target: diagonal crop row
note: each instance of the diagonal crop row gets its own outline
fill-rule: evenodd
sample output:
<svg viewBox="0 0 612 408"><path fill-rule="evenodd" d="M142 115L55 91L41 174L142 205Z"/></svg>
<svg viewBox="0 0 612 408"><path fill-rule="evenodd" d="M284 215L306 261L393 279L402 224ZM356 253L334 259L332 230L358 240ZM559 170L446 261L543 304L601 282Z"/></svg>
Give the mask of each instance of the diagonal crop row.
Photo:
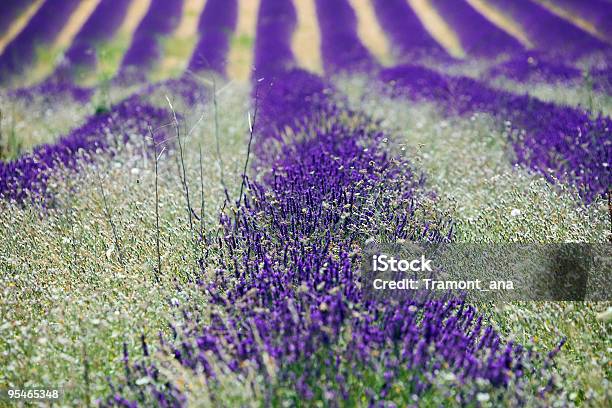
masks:
<svg viewBox="0 0 612 408"><path fill-rule="evenodd" d="M25 155L11 162L0 162L0 197L21 201L32 195L37 196L44 196L47 189L46 183L51 172L60 167L76 168L79 160L90 155L96 155L111 148L113 140L127 142L133 134L145 136L149 134L148 125L154 128L169 121L169 112L165 109L159 109L147 103L142 102L141 98L152 94L157 90L164 87L181 96L188 105L193 105L203 99L205 92L200 84L188 72L179 79L173 79L145 86L133 95L111 107L109 111L93 115L86 119L85 124L75 129L52 144L37 147L32 154ZM210 0L203 13L201 20L215 22L201 29L201 45L207 46L206 50L195 49L193 60L210 56L220 75L224 75L224 60L229 47L230 35L236 23L237 15L220 6L223 0ZM38 92L53 95L71 93L76 100L88 100L92 90L75 86L70 83L47 81L33 88ZM32 89L17 90L17 95L29 98L33 95ZM225 18L215 19L215 14L221 9Z"/></svg>
<svg viewBox="0 0 612 408"><path fill-rule="evenodd" d="M528 0L523 0L511 2L503 0L489 0L490 4L519 23L527 36L534 44L536 49L559 54L564 57L581 56L590 52L609 49L609 45L556 16L542 6Z"/></svg>
<svg viewBox="0 0 612 408"><path fill-rule="evenodd" d="M146 72L159 57L160 51L159 37L171 33L179 24L183 8L183 0L152 0L147 13L136 29L129 48L124 56L117 76L119 81L130 79L143 80Z"/></svg>
<svg viewBox="0 0 612 408"><path fill-rule="evenodd" d="M267 78L255 80L255 101L258 111L255 143L267 147L256 151L252 172L258 176L247 180L247 192L236 208L220 215L221 232L216 246L223 254L213 276L203 275L201 284L212 300L208 318L199 320L184 312L188 324L173 326L173 338L161 338L161 352L200 379L212 393L220 376L231 375L239 382L248 382L253 371L267 384L262 404L268 406L288 401L335 400L351 405L395 400L404 404L433 401L443 371L463 386L437 401L474 402L479 391L500 391L498 399L521 404L520 386L511 388L532 373L531 357L521 346L504 340L472 307L457 299L370 300L364 297L359 267L362 245L368 237L388 241L406 240L446 242L453 236L450 221L427 209L428 196L422 176L404 159L399 158L386 145L389 139L368 116L345 109L332 98L333 90L321 78L298 69L287 69L281 64L276 71L266 68ZM141 405L183 406L189 401L182 384L166 376L166 370L156 362L145 363L124 353L126 376L100 405L133 407ZM256 40L289 50L287 28L280 24L259 30ZM291 17L286 0L262 0L260 20L282 8ZM143 352L148 359L148 345L143 341Z"/></svg>
<svg viewBox="0 0 612 408"><path fill-rule="evenodd" d="M494 57L500 54L521 51L523 48L518 41L491 23L474 9L466 1L456 1L432 0L431 5L451 26L457 34L464 50L468 55L476 57Z"/></svg>
<svg viewBox="0 0 612 408"><path fill-rule="evenodd" d="M11 42L0 56L0 83L6 83L10 77L18 73L34 59L36 47L52 43L72 13L79 4L79 0L57 0L45 2L15 39Z"/></svg>
<svg viewBox="0 0 612 408"><path fill-rule="evenodd" d="M2 12L0 15L0 35L4 35L9 28L11 23L16 19L21 12L29 7L35 0L5 0L2 5Z"/></svg>
<svg viewBox="0 0 612 408"><path fill-rule="evenodd" d="M45 198L47 190L47 182L52 172L56 171L60 168L77 169L81 161L91 160L103 152L107 152L113 148L126 143L135 135L148 136L149 126L156 128L166 123L169 117L169 111L141 102L140 97L136 95L119 103L111 108L109 112L93 115L81 126L73 130L67 135L60 137L55 143L36 147L32 153L24 155L15 160L8 162L0 162L0 198L19 201L34 197Z"/></svg>
<svg viewBox="0 0 612 408"><path fill-rule="evenodd" d="M610 167L612 163L612 135L610 119L601 115L592 119L586 111L540 101L527 95L519 95L490 88L471 78L446 76L421 67L405 65L385 70L380 73L380 78L384 83L391 84L395 93L413 100L435 101L448 114L471 114L475 112L486 112L498 121L501 126L505 126L514 152L514 161L540 173L552 182L560 181L576 185L585 201L589 203L607 192L612 182Z"/></svg>

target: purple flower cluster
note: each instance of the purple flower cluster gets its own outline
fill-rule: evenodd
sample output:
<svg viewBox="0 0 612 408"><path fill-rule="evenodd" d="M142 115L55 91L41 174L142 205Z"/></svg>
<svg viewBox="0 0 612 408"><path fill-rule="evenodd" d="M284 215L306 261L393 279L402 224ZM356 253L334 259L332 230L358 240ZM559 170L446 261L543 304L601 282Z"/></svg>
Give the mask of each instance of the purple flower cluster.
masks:
<svg viewBox="0 0 612 408"><path fill-rule="evenodd" d="M494 66L488 71L488 75L493 78L502 76L516 81L523 82L539 81L550 83L567 83L581 79L582 73L579 69L554 60L541 53L532 51L522 53L517 53L507 60Z"/></svg>
<svg viewBox="0 0 612 408"><path fill-rule="evenodd" d="M36 47L51 43L60 31L67 20L79 4L79 0L55 0L53 1L46 1L31 19L23 30L6 48L0 57L0 83L6 83L10 77L22 71L33 60Z"/></svg>
<svg viewBox="0 0 612 408"><path fill-rule="evenodd" d="M179 24L183 7L183 0L152 0L148 12L138 26L133 36L131 44L123 58L118 76L119 81L130 79L144 80L145 73L160 56L159 37L171 33L176 27Z"/></svg>
<svg viewBox="0 0 612 408"><path fill-rule="evenodd" d="M199 21L198 28L200 38L192 55L189 65L189 69L193 71L211 70L224 75L225 73L226 59L232 34L236 28L238 12L238 7L237 0L209 0L206 4Z"/></svg>
<svg viewBox="0 0 612 408"><path fill-rule="evenodd" d="M494 57L500 54L521 51L523 48L518 41L491 23L483 16L475 10L465 1L431 0L432 7L447 21L457 34L464 49L468 55L478 57Z"/></svg>
<svg viewBox="0 0 612 408"><path fill-rule="evenodd" d="M324 68L327 73L334 73L343 71L366 70L372 70L377 67L377 63L359 39L356 32L357 19L354 12L347 0L328 1L324 0L316 0L316 7L322 41L321 48Z"/></svg>
<svg viewBox="0 0 612 408"><path fill-rule="evenodd" d="M565 56L580 56L593 51L609 49L608 45L560 18L554 15L542 6L531 0L517 0L513 1L499 0L490 0L491 5L499 9L513 19L519 22L526 35L534 44L537 49Z"/></svg>
<svg viewBox="0 0 612 408"><path fill-rule="evenodd" d="M68 98L81 103L85 103L89 101L94 92L94 88L88 88L75 85L71 80L58 79L46 80L34 86L14 89L9 91L9 96L28 101L32 101L38 97L42 98L52 103L64 98Z"/></svg>
<svg viewBox="0 0 612 408"><path fill-rule="evenodd" d="M37 146L32 153L24 155L13 161L7 162L0 162L0 198L12 200L23 201L29 198L45 197L47 190L47 180L54 169L61 168L76 169L81 160L90 160L102 151L107 151L129 141L131 135L136 134L146 136L148 132L148 126L158 127L169 119L169 112L141 102L137 96L127 99L112 107L110 111L92 116L81 126L75 129L54 143Z"/></svg>
<svg viewBox="0 0 612 408"><path fill-rule="evenodd" d="M612 135L610 118L601 116L591 118L588 113L579 109L547 103L526 95L517 95L504 91L492 89L475 80L464 77L445 76L422 67L406 65L385 70L379 75L382 81L392 85L395 92L414 100L433 100L450 114L469 114L475 112L485 112L490 114L506 127L514 150L516 162L539 172L552 181L559 180L575 184L579 189L584 200L588 202L607 192L612 182Z"/></svg>
<svg viewBox="0 0 612 408"><path fill-rule="evenodd" d="M589 72L590 81L592 81L593 87L596 90L609 95L612 95L612 67L605 67L607 68L593 69Z"/></svg>
<svg viewBox="0 0 612 408"><path fill-rule="evenodd" d="M416 14L405 0L372 0L375 11L380 24L384 29L389 39L397 58L415 58L426 56L431 56L442 59L451 58L436 40L429 34Z"/></svg>
<svg viewBox="0 0 612 408"><path fill-rule="evenodd" d="M518 344L506 343L471 307L460 300L443 299L389 301L365 299L360 284L359 263L363 241L370 236L421 241L442 242L449 240L448 224L417 219L424 182L404 160L392 156L384 146L385 136L366 116L337 107L328 100L317 98L318 103L310 103L309 119L294 122L281 136L259 133L261 139L283 140L272 155L257 158L255 171L261 174L262 182L248 182L247 195L235 214L222 214L220 221L224 232L218 244L224 254L214 280L203 284L216 308L205 324L195 322L187 312L184 317L192 323L175 329L174 341L162 340L162 349L185 367L213 381L222 369L240 375L247 367L267 376L270 362L278 369L274 386L288 387L302 399L321 399L323 394L346 400L366 392L370 403L394 398L392 385L400 383L416 396L431 394L438 374L443 368L467 386L457 392L462 403L474 401L477 388L467 385L478 379L487 380L491 388L505 388L511 380L516 382L524 375L526 354ZM318 77L296 70L277 77L268 97L261 100L261 117L272 122L278 102L291 107L299 102L284 103L286 98L313 101L315 95L299 91L326 88ZM183 400L177 392L178 386L158 377L153 365L138 372L152 372L150 384L140 387L128 379L121 394L114 394L105 403L111 405L128 396L145 405L153 399L163 406L180 406ZM322 368L335 375L322 380ZM367 375L380 380L367 382ZM355 380L363 385L355 390Z"/></svg>

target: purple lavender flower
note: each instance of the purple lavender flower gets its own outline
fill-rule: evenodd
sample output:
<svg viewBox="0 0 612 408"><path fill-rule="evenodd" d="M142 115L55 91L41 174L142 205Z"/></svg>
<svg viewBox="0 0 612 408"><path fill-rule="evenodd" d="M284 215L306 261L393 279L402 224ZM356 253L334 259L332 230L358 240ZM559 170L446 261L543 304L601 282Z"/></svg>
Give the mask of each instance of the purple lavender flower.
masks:
<svg viewBox="0 0 612 408"><path fill-rule="evenodd" d="M257 35L255 46L254 79L258 79L265 78L270 81L277 72L282 72L296 65L291 45L291 36L295 28L297 21L296 12L291 0L265 0L260 3L257 22Z"/></svg>
<svg viewBox="0 0 612 408"><path fill-rule="evenodd" d="M95 89L78 86L71 81L66 79L55 78L51 78L36 85L29 87L19 88L9 91L9 96L32 102L36 97L41 97L49 102L52 102L65 97L81 103L85 103L89 101Z"/></svg>
<svg viewBox="0 0 612 408"><path fill-rule="evenodd" d="M612 9L609 3L603 0L591 0L587 1L575 0L555 0L555 6L565 9L588 21L590 23L607 39L612 39Z"/></svg>
<svg viewBox="0 0 612 408"><path fill-rule="evenodd" d="M555 178L576 185L587 203L606 192L612 183L612 173L609 169L612 161L612 136L610 118L602 116L591 118L587 112L566 106L559 106L525 95L517 95L501 90L495 90L471 78L446 76L421 67L405 65L385 70L380 75L381 81L392 84L397 93L415 100L429 100L437 102L449 114L470 114L474 112L486 112L490 114L508 129L515 156L515 161L539 172L551 181Z"/></svg>
<svg viewBox="0 0 612 408"><path fill-rule="evenodd" d="M205 323L192 321L188 313L182 315L188 324L171 327L175 338L161 341L166 353L184 367L213 380L216 376L215 367L239 373L247 366L254 367L267 382L271 363L277 368L276 382L293 389L301 399L348 397L347 377L355 384L360 375L375 377L384 385L375 391L366 383L362 387L372 403L387 398L397 377L417 396L431 392L441 368L452 371L461 383L486 379L492 388L506 389L511 381L521 381L526 355L521 347L505 340L473 308L459 299L406 299L399 301L366 299L360 285L359 248L366 237L386 233L389 239L441 242L449 241L450 223L419 219L417 214L424 188L424 179L407 160L397 157L385 145L386 136L375 122L362 113L349 111L329 96L331 86L321 78L298 69L286 69L286 56L277 68L264 65L264 72L274 78L256 82L255 96L259 114L255 123L258 146L252 170L261 176L255 182L246 177L246 192L233 212L222 212L219 217L222 230L218 244L223 253L217 274L201 284L217 309ZM277 25L259 24L257 43L285 49L288 38L277 33L290 33L294 20L284 16ZM162 390L149 388L140 394L142 404L152 397L166 402L177 395L171 385ZM292 12L277 0L262 0L262 11L279 10L290 17ZM474 402L473 388L465 387L457 398L466 403ZM424 70L421 82L434 78L441 87L448 81ZM130 395L138 395L130 382L131 372L125 379ZM269 48L256 44L256 49L268 56ZM254 59L267 62L260 54Z"/></svg>
<svg viewBox="0 0 612 408"><path fill-rule="evenodd" d="M56 143L37 146L32 153L24 155L13 161L7 162L0 162L0 198L21 201L28 199L46 198L47 186L47 181L52 171L60 167L71 169L76 169L82 160L88 161L100 151L108 151L117 144L123 144L128 141L131 134L148 135L148 125L155 126L163 124L169 116L167 111L144 104L135 96L128 99L111 108L109 112L98 115L91 116L86 123L62 137ZM111 139L108 135L114 135L115 139Z"/></svg>
<svg viewBox="0 0 612 408"><path fill-rule="evenodd" d="M582 75L580 70L560 62L554 60L541 53L533 51L513 55L510 59L494 66L489 70L488 75L491 77L497 77L502 76L520 82L541 81L549 83L568 83L580 79Z"/></svg>
<svg viewBox="0 0 612 408"><path fill-rule="evenodd" d="M35 0L5 0L2 4L2 9L0 15L0 36L4 35L8 29L13 20L17 18L19 14L28 8Z"/></svg>
<svg viewBox="0 0 612 408"><path fill-rule="evenodd" d="M97 59L95 47L100 42L111 39L122 22L130 2L129 0L102 0L75 37L62 62L56 69L52 77L56 79L60 79L69 81L73 79L77 69L92 68L97 64Z"/></svg>

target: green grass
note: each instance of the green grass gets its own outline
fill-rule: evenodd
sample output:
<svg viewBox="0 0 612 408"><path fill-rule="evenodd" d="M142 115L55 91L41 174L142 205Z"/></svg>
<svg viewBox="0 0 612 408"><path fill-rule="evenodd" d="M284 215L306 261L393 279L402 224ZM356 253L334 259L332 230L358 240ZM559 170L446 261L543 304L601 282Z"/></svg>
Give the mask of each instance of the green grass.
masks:
<svg viewBox="0 0 612 408"><path fill-rule="evenodd" d="M196 245L187 225L182 189L178 178L174 153L166 151L160 161L160 227L162 270L162 284L156 284L154 271L156 267L154 177L153 160L140 156L142 145L125 146L111 161L103 156L96 166L87 165L78 175L57 176L50 186L61 200L42 214L37 207L0 204L0 315L4 316L0 330L0 387L17 386L59 386L65 389L64 406L83 406L87 402L109 394L105 376L117 377L122 371L120 356L123 341L127 342L131 353L141 356L139 335L144 332L154 345L158 330L167 331L169 321L174 320L172 302L178 301L183 305L206 309L206 301L199 290L186 285L178 292L175 284L185 281L195 271L194 250L206 249ZM200 213L199 145L203 152L205 230L214 237L218 223L217 215L224 199L220 181L212 120L201 120L189 139L183 139L186 152L186 167L196 211ZM219 95L219 106L224 112L219 121L223 141L221 145L226 181L234 198L245 156L245 140L249 125L245 122L249 90L234 85ZM210 108L198 108L186 113L188 129L204 114L206 118L213 117ZM103 201L100 183L104 189L113 222L118 230L119 244L115 242ZM85 361L89 367L89 376L85 378Z"/></svg>
<svg viewBox="0 0 612 408"><path fill-rule="evenodd" d="M0 386L63 387L66 394L61 406L83 406L109 394L106 376L116 379L122 377L121 349L125 341L132 356L141 356L139 335L145 333L154 354L157 331L168 332L168 321L182 322L172 305L178 303L197 312L206 320L212 309L202 292L185 283L196 269L195 256L207 248L197 243L189 230L182 189L177 172L176 152L166 151L160 160L160 193L161 283L156 283L155 175L152 157L143 157L140 143L122 148L112 159L104 157L75 174L57 174L50 185L59 200L48 209L0 203L0 368ZM551 242L577 241L604 242L609 225L603 201L584 208L570 189L553 188L536 175L508 164L504 133L484 114L466 118L443 118L432 104L397 103L370 89L368 82L358 78L339 82L339 88L348 94L351 105L381 120L397 149L428 174L428 186L439 194L436 211L450 216L457 222L458 240L465 242ZM594 319L609 304L542 302L478 306L503 334L545 354L564 336L569 340L556 362L559 385L558 405L604 406L610 399L610 325ZM196 213L200 214L200 194L204 192L204 231L213 239L218 232L218 213L224 202L211 106L177 110L185 115L188 130L204 115L189 138L183 139L187 177ZM232 84L219 95L221 150L225 180L231 197L237 197L246 148L250 88ZM40 105L15 107L22 117L15 124L15 132L27 147L53 138L59 130L73 128L98 102L88 107L62 105L45 117ZM213 391L226 405L261 406L271 385L257 371L247 369L244 378L221 372ZM183 388L192 406L214 406L210 386L168 357L156 354L164 375ZM380 374L363 369L361 378L346 368L354 405L364 405L363 394L366 386L379 386ZM293 393L291 383L277 376L281 368L268 359L267 369L279 405L287 400L308 406ZM400 378L391 388L398 403L410 402ZM424 398L432 405L451 402L443 392L434 392ZM452 393L457 386L450 377L441 375L439 387ZM210 252L207 273L213 273L221 254ZM203 153L204 189L200 188L199 147ZM47 129L44 135L33 137L30 129ZM539 379L534 377L528 392L534 393ZM324 367L324 356L309 363ZM332 395L321 391L322 406ZM337 373L325 372L318 379L329 378ZM105 209L101 184L111 215ZM117 231L118 242L113 235L111 220ZM520 216L511 216L513 209L520 209ZM162 93L156 103L165 105Z"/></svg>
<svg viewBox="0 0 612 408"><path fill-rule="evenodd" d="M536 243L565 242L607 243L610 225L607 204L603 199L585 208L570 187L553 187L542 178L523 169L511 166L507 156L506 135L485 115L475 115L465 118L448 118L441 115L434 105L399 102L384 96L363 78L343 79L338 82L339 87L348 94L351 105L367 111L382 121L382 126L402 140L401 149L428 175L428 184L439 196L439 203L457 223L457 241L462 242L481 242L490 244L508 242ZM557 359L557 370L560 389L559 406L576 403L586 406L603 406L611 399L612 363L609 358L612 347L612 332L610 324L596 320L596 315L610 306L610 302L514 302L495 305L485 304L480 307L503 334L546 354L565 336L568 341ZM520 209L520 215L512 216L512 209Z"/></svg>

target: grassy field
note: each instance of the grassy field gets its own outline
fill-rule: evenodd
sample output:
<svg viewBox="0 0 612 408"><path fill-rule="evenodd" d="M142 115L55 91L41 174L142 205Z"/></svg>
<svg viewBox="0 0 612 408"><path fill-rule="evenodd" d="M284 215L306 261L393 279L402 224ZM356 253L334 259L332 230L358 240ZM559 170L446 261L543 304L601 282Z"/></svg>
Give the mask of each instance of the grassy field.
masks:
<svg viewBox="0 0 612 408"><path fill-rule="evenodd" d="M198 268L195 262L200 252L216 249L198 242L190 228L185 210L183 187L177 171L178 152L171 148L160 154L157 179L154 156L142 153L142 146L129 144L112 154L112 159L102 156L76 174L57 174L50 185L55 199L46 209L2 202L0 216L2 301L0 305L3 322L0 329L0 384L36 387L51 384L65 389L64 406L84 406L110 393L107 378L121 377L123 343L131 355L141 355L141 335L145 335L154 350L158 333L169 334L169 323L182 324L177 305L209 316L207 298L190 279ZM559 242L574 241L605 242L609 221L604 200L585 208L570 190L552 187L539 177L508 164L503 132L483 114L465 118L443 118L432 104L399 103L368 87L363 77L337 80L337 87L348 96L348 104L378 118L393 140L428 175L428 184L439 196L440 210L457 221L457 237L460 242ZM480 310L505 335L545 355L564 337L568 343L557 360L558 403L603 406L610 397L610 325L595 318L608 304L540 302L479 305ZM209 104L179 113L184 115L184 162L194 210L204 216L195 228L214 238L218 231L217 216L225 200L224 183L230 197L237 197L248 135L249 87L230 83L218 94L219 151L217 147L213 106ZM261 404L261 390L241 388L229 374L220 391L228 400L256 406ZM169 375L182 379L194 403L207 389L186 371L177 367ZM68 129L75 120L52 116L54 129ZM214 274L216 253L210 253L206 273ZM159 233L161 272L157 283L157 238ZM156 227L155 180L158 186L159 231ZM72 115L76 118L92 107L75 107ZM51 141L51 130L40 138ZM160 91L156 103L166 103ZM463 165L455 165L459 156Z"/></svg>

